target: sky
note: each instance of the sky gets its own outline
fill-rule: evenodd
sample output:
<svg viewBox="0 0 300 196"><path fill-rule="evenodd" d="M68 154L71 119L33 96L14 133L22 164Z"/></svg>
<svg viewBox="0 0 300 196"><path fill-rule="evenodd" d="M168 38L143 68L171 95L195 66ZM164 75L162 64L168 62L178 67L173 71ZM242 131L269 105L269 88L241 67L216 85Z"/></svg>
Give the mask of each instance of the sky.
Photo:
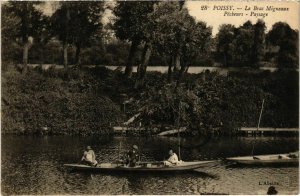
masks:
<svg viewBox="0 0 300 196"><path fill-rule="evenodd" d="M273 24L279 21L285 22L289 24L293 29L299 29L299 1L187 1L186 7L189 9L190 15L194 16L197 20L201 20L207 23L208 25L213 27L213 35L215 35L218 31L219 26L224 23L228 24L232 24L237 27L241 25L249 19L252 23L256 23L257 19L262 19L266 22L267 30L270 30ZM234 12L243 13L243 16L224 16L224 10L216 10L222 7L214 7L216 6L233 6L232 9L236 9L227 12ZM262 16L258 17L254 16L250 16L253 10L254 6L256 6L265 9L262 11L256 11L256 13L267 13L268 15L263 18ZM266 11L266 6L270 6L284 8L288 8L288 11L276 11L274 12L270 11ZM201 10L201 6L209 6L208 10ZM249 7L251 10L245 12L245 6ZM242 8L242 10L238 10L238 8Z"/></svg>
<svg viewBox="0 0 300 196"><path fill-rule="evenodd" d="M273 24L279 21L288 23L293 29L299 29L299 1L264 1L260 0L252 1L248 0L232 1L217 1L213 0L209 1L205 0L203 1L187 1L185 6L186 6L192 16L194 16L196 20L206 22L208 26L213 27L212 33L214 37L218 31L219 26L222 24L232 24L237 27L241 25L248 20L255 24L258 19L263 19L265 22L267 27L267 31L270 30ZM51 15L55 9L50 5L58 2L49 2L45 3L44 11L46 14ZM261 16L251 16L251 12L254 11L254 6L262 8L264 10L258 10L254 12L257 13L268 14L265 17ZM267 6L271 6L279 8L287 8L289 11L266 11ZM107 10L103 20L106 24L112 16L111 12ZM229 16L231 12L239 13L243 13L243 16ZM225 11L219 9L230 8L233 10L227 10L228 14L224 16ZM202 10L201 7L204 6L208 6L207 10ZM252 10L245 11L246 6ZM107 1L111 3L114 1ZM228 6L226 7L220 7L222 6Z"/></svg>

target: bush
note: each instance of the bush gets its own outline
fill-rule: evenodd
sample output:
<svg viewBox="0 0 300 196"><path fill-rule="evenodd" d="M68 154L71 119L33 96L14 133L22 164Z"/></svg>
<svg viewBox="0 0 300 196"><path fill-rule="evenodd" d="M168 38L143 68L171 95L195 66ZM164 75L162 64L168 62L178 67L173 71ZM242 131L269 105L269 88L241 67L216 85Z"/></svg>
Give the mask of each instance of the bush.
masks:
<svg viewBox="0 0 300 196"><path fill-rule="evenodd" d="M189 131L194 134L204 134L208 131L218 129L229 134L238 128L243 127L256 127L257 125L263 99L265 99L265 103L261 123L261 127L298 127L298 76L296 72L289 73L279 72L272 73L268 71L263 72L233 73L226 77L220 75L215 72L211 73L207 72L199 74L188 74L180 87L173 84L168 85L162 76L148 76L148 86L143 91L141 96L136 96L136 102L134 102L132 107L139 105L137 112L142 110L142 121L144 125L155 125L159 127L162 125L175 128L179 127L188 127ZM179 110L179 104L181 101L181 110Z"/></svg>
<svg viewBox="0 0 300 196"><path fill-rule="evenodd" d="M110 133L111 127L123 121L124 116L120 110L120 106L116 104L108 97L104 94L99 94L95 89L97 81L93 77L82 71L70 70L68 72L61 70L50 69L41 74L35 70L29 70L25 76L16 71L4 72L2 76L2 133L15 133L30 134L34 133L55 134L77 134L84 135ZM67 80L64 76L67 75Z"/></svg>

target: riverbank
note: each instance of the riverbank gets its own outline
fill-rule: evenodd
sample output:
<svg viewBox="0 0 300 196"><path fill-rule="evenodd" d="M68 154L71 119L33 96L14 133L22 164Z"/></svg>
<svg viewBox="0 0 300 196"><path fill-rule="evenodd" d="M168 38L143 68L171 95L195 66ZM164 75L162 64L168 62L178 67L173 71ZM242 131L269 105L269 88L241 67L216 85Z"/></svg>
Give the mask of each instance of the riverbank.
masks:
<svg viewBox="0 0 300 196"><path fill-rule="evenodd" d="M124 115L119 105L114 102L104 93L100 93L104 90L99 80L90 73L71 70L67 71L61 70L49 70L45 72L37 69L31 69L24 75L13 69L2 73L2 133L27 134L63 134L74 135L109 134L111 125L124 121Z"/></svg>
<svg viewBox="0 0 300 196"><path fill-rule="evenodd" d="M167 74L154 72L147 73L144 89L134 89L134 79L125 79L121 72L109 70L103 67L98 67L86 69L52 69L44 70L39 67L29 69L26 74L22 74L11 66L6 70L2 71L2 134L27 134L80 135L113 134L112 126L123 126L125 121L140 112L140 116L131 122L129 126L140 126L147 127L150 135L157 132L175 128L179 126L187 128L189 135L208 134L217 127L221 134L234 134L239 127L256 127L262 100L266 101L261 121L261 127L299 127L298 120L299 81L297 71L261 71L257 72L237 71L230 72L225 76L217 72L208 71L197 74L186 74L179 85L167 82ZM131 133L135 135L141 133Z"/></svg>

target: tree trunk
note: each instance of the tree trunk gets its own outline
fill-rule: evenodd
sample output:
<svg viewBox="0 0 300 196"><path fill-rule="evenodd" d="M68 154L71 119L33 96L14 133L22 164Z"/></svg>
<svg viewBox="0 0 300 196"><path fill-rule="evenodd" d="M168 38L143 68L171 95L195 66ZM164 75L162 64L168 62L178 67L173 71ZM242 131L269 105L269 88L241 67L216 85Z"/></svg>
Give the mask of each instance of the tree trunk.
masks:
<svg viewBox="0 0 300 196"><path fill-rule="evenodd" d="M76 66L77 64L80 68L81 66L81 57L80 59L81 45L80 44L76 44L76 48L75 59Z"/></svg>
<svg viewBox="0 0 300 196"><path fill-rule="evenodd" d="M173 74L175 74L175 78L177 79L178 82L180 75L180 68L181 70L180 61L180 57L181 57L179 53L176 53L174 57L174 63L173 61L174 65Z"/></svg>
<svg viewBox="0 0 300 196"><path fill-rule="evenodd" d="M23 11L21 13L21 31L23 46L23 57L22 61L23 65L22 69L22 73L26 73L27 70L28 58L29 47L30 45L28 38L29 38L28 31L29 33L29 16L30 12L28 9L29 2L23 2L22 7Z"/></svg>
<svg viewBox="0 0 300 196"><path fill-rule="evenodd" d="M44 64L45 62L44 61L45 57L44 59L45 47L46 46L42 43L39 44L41 49L39 62L41 63L39 64Z"/></svg>
<svg viewBox="0 0 300 196"><path fill-rule="evenodd" d="M168 65L168 81L169 83L172 82L173 76L172 78L173 73L172 69L173 65L173 58L171 55Z"/></svg>
<svg viewBox="0 0 300 196"><path fill-rule="evenodd" d="M175 61L174 64L174 70L175 72L179 71L181 67L180 64L180 54L178 53L176 53L174 61Z"/></svg>
<svg viewBox="0 0 300 196"><path fill-rule="evenodd" d="M28 56L29 50L31 46L31 44L29 40L25 42L23 48L23 64L22 73L26 73L27 72Z"/></svg>
<svg viewBox="0 0 300 196"><path fill-rule="evenodd" d="M189 64L185 69L185 73L184 71L185 74L189 72L188 71L190 66Z"/></svg>
<svg viewBox="0 0 300 196"><path fill-rule="evenodd" d="M185 72L186 74L187 70L188 66L187 66L183 63L182 62L181 66L180 70L179 70L177 82L176 86L178 86L182 80L182 79L184 75Z"/></svg>
<svg viewBox="0 0 300 196"><path fill-rule="evenodd" d="M67 43L63 43L63 60L64 68L67 69L68 67L68 44Z"/></svg>
<svg viewBox="0 0 300 196"><path fill-rule="evenodd" d="M27 71L28 57L29 46L28 43L25 43L23 49L23 68L22 72L26 72Z"/></svg>
<svg viewBox="0 0 300 196"><path fill-rule="evenodd" d="M226 68L227 66L227 55L225 51L224 53L224 64Z"/></svg>
<svg viewBox="0 0 300 196"><path fill-rule="evenodd" d="M149 61L149 59L151 55L152 50L151 45L150 43L146 43L143 50L142 57L142 61L140 65L138 66L136 82L135 83L135 87L136 89L141 87L143 86L146 73L147 66Z"/></svg>
<svg viewBox="0 0 300 196"><path fill-rule="evenodd" d="M132 76L133 65L134 63L135 54L137 50L137 48L139 44L139 42L134 40L133 42L132 40L132 42L128 58L125 70L125 75L127 78L131 78Z"/></svg>

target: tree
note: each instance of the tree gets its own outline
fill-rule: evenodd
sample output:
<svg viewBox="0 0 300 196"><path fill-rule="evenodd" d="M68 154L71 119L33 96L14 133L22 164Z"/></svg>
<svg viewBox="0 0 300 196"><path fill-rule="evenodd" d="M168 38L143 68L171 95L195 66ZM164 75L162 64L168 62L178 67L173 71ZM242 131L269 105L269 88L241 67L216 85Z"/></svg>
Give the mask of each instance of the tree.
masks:
<svg viewBox="0 0 300 196"><path fill-rule="evenodd" d="M263 59L265 55L265 45L266 47L265 41L266 33L265 35L266 26L264 21L262 20L258 20L254 26L253 25L254 41L252 52L252 62L255 67L258 67L258 63L263 60Z"/></svg>
<svg viewBox="0 0 300 196"><path fill-rule="evenodd" d="M208 54L211 50L212 39L211 38L212 32L212 28L207 26L205 22L200 21L198 22L192 22L190 28L189 26L189 31L186 32L186 43L184 44L182 49L181 66L179 79L181 79L183 73L187 72L188 67L194 64L197 58L201 53L204 54Z"/></svg>
<svg viewBox="0 0 300 196"><path fill-rule="evenodd" d="M51 26L52 34L58 37L58 39L62 42L63 48L63 63L65 68L67 68L68 64L68 44L72 44L72 39L70 35L71 30L70 29L70 25L71 17L70 13L69 2L65 1L67 2L60 2L60 6L51 17Z"/></svg>
<svg viewBox="0 0 300 196"><path fill-rule="evenodd" d="M166 11L180 11L182 10L185 3L185 0L173 3L170 4L175 4L177 5L175 9L176 10L166 10L162 9L162 11L156 8L160 6L155 6L160 3L158 3L154 5L154 9L156 10L148 14L148 20L146 25L145 26L145 35L144 42L145 42L142 55L142 60L140 64L138 65L137 76L135 84L135 88L137 88L143 86L147 67L153 48L154 32L155 28L152 28L156 25L156 22L157 18L165 14L168 14L168 12L162 12L163 10ZM164 59L164 56L160 58ZM179 73L183 73L182 71ZM190 30L193 31L193 29ZM193 33L189 34L190 35Z"/></svg>
<svg viewBox="0 0 300 196"><path fill-rule="evenodd" d="M232 25L228 24L224 24L219 27L219 31L217 35L217 54L223 57L225 66L233 65L240 66L246 66L255 67L255 68L259 66L259 62L262 61L265 55L265 31L266 27L264 21L258 20L254 25L249 21L245 22L241 27L236 28Z"/></svg>
<svg viewBox="0 0 300 196"><path fill-rule="evenodd" d="M136 89L142 86L143 86L146 73L146 71L150 56L151 56L152 49L152 45L150 41L146 41L145 45L144 46L142 54L141 63L138 65L137 74L135 85L135 87Z"/></svg>
<svg viewBox="0 0 300 196"><path fill-rule="evenodd" d="M250 66L251 64L251 59L253 50L254 40L253 26L251 22L252 21L247 21L235 31L235 38L233 42L234 51L233 56L234 64L240 66Z"/></svg>
<svg viewBox="0 0 300 196"><path fill-rule="evenodd" d="M102 22L101 21L104 9L103 2L97 1L78 2L62 2L60 8L56 10L52 17L53 34L58 36L58 38L62 41L63 45L64 57L64 64L67 68L68 60L68 54L67 52L68 44L74 44L76 47L75 60L76 64L80 64L80 56L81 48L89 45L91 39L95 36L99 36L101 33Z"/></svg>
<svg viewBox="0 0 300 196"><path fill-rule="evenodd" d="M224 59L223 65L227 67L227 66L231 64L232 60L232 47L233 47L232 43L235 37L234 31L235 33L235 28L233 25L229 24L223 24L221 25L220 25L218 34L216 35L217 41L217 53L223 55Z"/></svg>
<svg viewBox="0 0 300 196"><path fill-rule="evenodd" d="M134 62L135 55L138 47L141 43L143 41L146 39L146 35L145 35L149 19L147 15L153 11L153 5L158 2L154 1L139 2L137 1L121 2L118 2L113 11L113 12L116 17L113 26L114 31L115 29L116 37L120 39L131 42L131 46L128 57L125 72L125 77L131 78L132 74L132 69Z"/></svg>
<svg viewBox="0 0 300 196"><path fill-rule="evenodd" d="M101 39L101 32L102 24L101 20L104 11L103 2L99 1L91 1L81 2L72 2L70 6L70 14L72 19L70 22L71 36L76 47L76 53L75 62L80 65L80 54L81 48L89 45L92 39L92 38Z"/></svg>
<svg viewBox="0 0 300 196"><path fill-rule="evenodd" d="M7 61L17 61L20 59L16 58L17 55L15 54L17 50L16 49L18 46L16 42L16 37L18 37L18 32L16 28L15 28L20 22L20 18L17 17L8 10L8 8L7 3L2 5L1 8L1 45L2 69L7 64L2 62Z"/></svg>
<svg viewBox="0 0 300 196"><path fill-rule="evenodd" d="M163 56L169 56L169 80L171 81L173 73L178 74L177 80L179 80L186 69L187 65L192 63L190 58L194 58L199 52L203 52L205 47L210 40L211 32L211 28L208 28L205 23L201 22L196 23L195 19L189 15L187 8L181 7L178 2L161 2L155 7L155 11L151 15L151 21L155 21L152 26L154 34L153 39L155 50Z"/></svg>
<svg viewBox="0 0 300 196"><path fill-rule="evenodd" d="M281 68L297 68L298 66L298 55L299 51L298 44L298 32L292 29L287 23L281 22L276 22L272 27L272 28L267 35L267 39L271 44L275 46L279 46L279 50L277 55L277 59L278 65Z"/></svg>
<svg viewBox="0 0 300 196"><path fill-rule="evenodd" d="M25 74L27 68L28 58L28 54L29 50L32 45L34 38L38 38L42 33L46 24L46 18L41 11L36 8L37 5L41 4L41 2L37 2L25 1L20 2L14 1L9 1L5 6L8 12L12 12L10 13L15 17L15 21L17 21L16 26L16 38L21 38L21 40L23 47L23 59L22 61L24 66L23 70ZM13 22L12 24L9 25L13 25Z"/></svg>

